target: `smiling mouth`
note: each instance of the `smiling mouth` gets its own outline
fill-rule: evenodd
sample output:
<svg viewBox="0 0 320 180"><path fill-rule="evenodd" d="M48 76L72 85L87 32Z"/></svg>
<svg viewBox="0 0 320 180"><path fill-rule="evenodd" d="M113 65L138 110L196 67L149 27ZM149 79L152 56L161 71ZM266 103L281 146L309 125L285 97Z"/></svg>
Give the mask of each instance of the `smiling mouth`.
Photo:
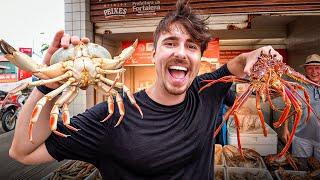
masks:
<svg viewBox="0 0 320 180"><path fill-rule="evenodd" d="M182 79L186 77L188 70L186 67L180 66L170 66L168 69L169 72L172 77L178 79Z"/></svg>

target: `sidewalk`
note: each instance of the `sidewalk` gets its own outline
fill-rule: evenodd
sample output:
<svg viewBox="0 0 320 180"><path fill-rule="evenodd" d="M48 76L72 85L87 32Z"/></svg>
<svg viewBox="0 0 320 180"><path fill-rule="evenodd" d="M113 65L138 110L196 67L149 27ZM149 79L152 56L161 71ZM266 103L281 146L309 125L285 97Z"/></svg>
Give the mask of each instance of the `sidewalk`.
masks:
<svg viewBox="0 0 320 180"><path fill-rule="evenodd" d="M24 179L22 180L29 179L40 179L56 169L64 163L66 163L64 161L60 162L56 161L52 163L48 163L40 165L24 165L10 158L8 154L9 150L13 137L13 135L14 131L9 131L11 132L1 134L0 137L0 179Z"/></svg>

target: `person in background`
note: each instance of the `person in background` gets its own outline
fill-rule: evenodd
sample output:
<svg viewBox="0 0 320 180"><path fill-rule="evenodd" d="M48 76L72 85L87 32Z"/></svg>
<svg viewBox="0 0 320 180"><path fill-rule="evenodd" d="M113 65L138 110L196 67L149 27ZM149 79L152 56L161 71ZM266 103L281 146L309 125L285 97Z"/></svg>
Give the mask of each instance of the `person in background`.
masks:
<svg viewBox="0 0 320 180"><path fill-rule="evenodd" d="M219 113L217 119L216 127L220 125L222 123L224 114L226 113L227 109L227 107L231 107L233 104L236 98L236 93L230 89L227 93L222 105L220 108ZM223 146L227 144L226 139L227 127L227 123L225 123L225 124L219 133L217 135L215 144L220 144Z"/></svg>
<svg viewBox="0 0 320 180"><path fill-rule="evenodd" d="M38 121L34 127L33 142L29 142L27 129L32 111L38 100L48 92L34 88L31 96L23 107L18 119L12 145L9 152L10 156L25 164L38 164L56 160L73 159L88 162L97 167L104 179L201 179L213 179L214 169L213 163L214 141L213 137L217 116L223 100L232 83L219 83L212 86L199 93L199 89L203 86L202 80L215 79L230 75L242 77L250 73L250 69L257 60L261 53L270 54L282 60L281 55L270 46L263 47L253 51L239 55L215 71L197 77L201 57L209 42L211 37L209 30L204 20L192 13L190 6L183 1L178 0L176 6L176 10L167 14L160 22L154 34L154 51L152 60L155 64L156 75L156 82L150 87L133 94L144 115L143 119L127 97L122 98L126 112L123 120L118 127L114 127L120 117L117 105L112 116L107 122L101 122L108 114L107 102L98 104L82 113L71 118L71 126L82 130L75 132L65 127L61 121L58 123L57 130L71 136L63 138L52 133L49 128L49 115L56 99L54 99L44 106ZM60 46L60 40L63 46L68 45L70 38L63 36L63 32L58 32L44 61L49 62L50 57ZM79 39L73 38L72 43L79 43ZM51 88L58 88L52 84Z"/></svg>
<svg viewBox="0 0 320 180"><path fill-rule="evenodd" d="M293 139L292 146L292 155L299 157L308 157L313 156L319 160L320 160L320 89L314 86L301 83L308 93L310 97L310 104L314 111L311 114L309 122L305 122L307 115L307 106L302 102L302 116ZM308 79L316 83L320 84L320 56L316 54L312 54L306 58L305 63L300 66L304 67L305 75ZM292 125L293 117L291 117L289 121L285 122L283 130L281 134L281 140L286 143L290 135L290 131L289 130ZM280 97L275 99L275 103L277 107L284 107L284 104ZM275 111L273 113L273 119L278 120L280 116L281 112ZM299 94L304 98L303 92L300 91ZM287 123L290 121L292 123Z"/></svg>

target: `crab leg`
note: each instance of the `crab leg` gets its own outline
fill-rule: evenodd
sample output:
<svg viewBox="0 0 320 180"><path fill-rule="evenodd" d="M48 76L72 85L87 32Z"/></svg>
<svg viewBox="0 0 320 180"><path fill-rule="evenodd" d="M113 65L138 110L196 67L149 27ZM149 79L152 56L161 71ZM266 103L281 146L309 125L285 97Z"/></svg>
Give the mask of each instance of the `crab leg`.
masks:
<svg viewBox="0 0 320 180"><path fill-rule="evenodd" d="M107 117L100 121L101 122L105 122L107 120L113 115L114 111L114 100L112 94L111 94L108 92L110 88L106 85L101 82L97 82L98 86L95 86L96 89L103 92L104 93L106 93L108 97L107 103L108 105L108 113L109 113ZM102 86L105 86L103 89Z"/></svg>
<svg viewBox="0 0 320 180"><path fill-rule="evenodd" d="M119 111L120 116L115 126L113 127L117 127L120 124L124 117L125 111L125 110L122 97L121 96L118 92L112 89L111 88L111 93L116 95L116 100ZM109 91L108 86L102 83L100 83L100 87L106 91L107 92Z"/></svg>
<svg viewBox="0 0 320 180"><path fill-rule="evenodd" d="M7 94L11 93L9 94L15 94L19 92L27 87L29 87L43 85L51 83L57 82L72 76L72 72L68 72L64 74L55 78L44 80L40 80L33 82L31 82L23 83L12 90Z"/></svg>
<svg viewBox="0 0 320 180"><path fill-rule="evenodd" d="M231 113L233 113L236 108L242 105L245 101L251 94L253 90L253 88L251 84L247 89L240 97L236 98L236 99L233 105L226 113L223 119L223 121L215 131L214 133L214 137L216 137L219 132L224 124L229 118L229 115L230 117Z"/></svg>
<svg viewBox="0 0 320 180"><path fill-rule="evenodd" d="M280 153L279 153L278 157L280 157L284 155L288 150L292 142L294 135L296 131L296 129L299 123L302 113L301 107L298 101L290 91L289 89L285 87L285 92L287 93L288 97L291 101L297 113L295 116L293 127L289 138L287 143Z"/></svg>
<svg viewBox="0 0 320 180"><path fill-rule="evenodd" d="M320 87L320 84L315 83L312 81L308 79L303 75L297 72L293 69L291 67L287 66L286 72L286 76L287 75L292 78L299 81L304 83L311 84L317 87Z"/></svg>
<svg viewBox="0 0 320 180"><path fill-rule="evenodd" d="M60 108L63 104L63 111L62 116L63 124L69 129L74 131L78 131L80 129L74 128L74 127L70 125L70 116L68 108L68 104L76 97L78 91L76 86L72 86L71 88L66 91L66 93L61 96L55 103L50 114L50 120L51 118L55 119L51 121L55 121L54 122L58 120L59 110L59 106Z"/></svg>
<svg viewBox="0 0 320 180"><path fill-rule="evenodd" d="M112 95L109 95L107 100L108 104L108 109L109 115L101 121L99 122L105 122L107 120L113 115L114 111L114 100Z"/></svg>
<svg viewBox="0 0 320 180"><path fill-rule="evenodd" d="M304 87L298 84L294 83L289 83L285 81L282 82L285 84L289 87L291 91L295 92L300 99L306 104L308 109L307 114L306 122L308 122L310 118L311 111L313 112L316 117L320 120L320 119L314 111L315 110L311 107L310 102L310 97ZM294 88L295 87L303 91L304 93L304 97L306 98L303 98L299 93L298 94Z"/></svg>
<svg viewBox="0 0 320 180"><path fill-rule="evenodd" d="M127 95L132 105L133 104L139 112L141 116L141 119L143 119L143 114L141 109L138 104L137 104L135 99L133 95L130 91L128 87L124 85L123 88L124 91Z"/></svg>
<svg viewBox="0 0 320 180"><path fill-rule="evenodd" d="M260 101L260 96L257 92L256 95L256 102L257 110L259 117L262 129L263 129L263 133L266 138L267 134L268 133L265 125L264 116L262 112Z"/></svg>
<svg viewBox="0 0 320 180"><path fill-rule="evenodd" d="M67 82L58 88L47 94L38 101L35 107L32 112L31 117L29 124L29 140L32 141L32 134L33 124L36 123L39 117L41 110L48 100L49 101L61 93L64 89L72 84L75 80L74 78L70 78ZM50 129L54 131L54 133L55 133L64 137L66 137L68 136L57 131L55 131L57 125L57 121L53 121L55 120L50 118Z"/></svg>
<svg viewBox="0 0 320 180"><path fill-rule="evenodd" d="M234 115L234 119L236 127L237 138L238 148L240 153L243 158L244 156L241 143L240 140L240 121L236 111L238 110L235 110Z"/></svg>
<svg viewBox="0 0 320 180"><path fill-rule="evenodd" d="M235 76L225 76L221 78L216 80L204 80L201 82L208 82L208 84L207 84L201 88L199 89L199 93L210 86L211 86L216 83L221 82L227 83L228 82L237 82L248 83L249 81L249 80L241 78L239 78Z"/></svg>
<svg viewBox="0 0 320 180"><path fill-rule="evenodd" d="M112 85L114 84L114 87L120 88L123 87L123 83L116 82L108 79L104 77L101 75L98 76L101 81L111 86Z"/></svg>
<svg viewBox="0 0 320 180"><path fill-rule="evenodd" d="M291 106L291 102L293 102L288 97L287 93L285 93L283 98L285 102L285 106L286 105L278 121L274 122L273 125L276 128L278 128L284 123L288 116L290 111ZM285 91L284 87L285 88L284 86L283 86L283 91Z"/></svg>
<svg viewBox="0 0 320 180"><path fill-rule="evenodd" d="M100 74L110 74L123 73L127 70L123 68L114 70L105 70L99 67L96 67L96 71Z"/></svg>

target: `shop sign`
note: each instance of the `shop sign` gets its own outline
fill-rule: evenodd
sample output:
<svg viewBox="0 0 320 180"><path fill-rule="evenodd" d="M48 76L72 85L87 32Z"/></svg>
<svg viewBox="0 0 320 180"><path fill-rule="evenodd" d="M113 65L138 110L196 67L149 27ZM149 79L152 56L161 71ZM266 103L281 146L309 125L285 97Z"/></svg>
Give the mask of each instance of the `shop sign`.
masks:
<svg viewBox="0 0 320 180"><path fill-rule="evenodd" d="M125 62L125 65L151 65L153 56L152 57L153 49L153 42L151 41L142 41L140 40L135 51L131 57ZM122 49L123 49L130 46L134 42L130 41L123 41L122 44Z"/></svg>
<svg viewBox="0 0 320 180"><path fill-rule="evenodd" d="M0 68L0 83L14 82L17 81L16 68L16 66L9 61L3 57L4 58L0 58L0 66L4 68Z"/></svg>
<svg viewBox="0 0 320 180"><path fill-rule="evenodd" d="M32 76L32 73L26 71L19 68L18 71L18 78L19 82L20 80L28 78ZM19 48L19 51L23 53L28 55L28 56L32 57L32 48Z"/></svg>
<svg viewBox="0 0 320 180"><path fill-rule="evenodd" d="M0 74L0 83L1 83L16 82L17 80L16 74Z"/></svg>
<svg viewBox="0 0 320 180"><path fill-rule="evenodd" d="M219 56L220 47L219 46L219 38L216 38L212 40L208 43L208 46L206 50L205 50L203 55L202 60L208 61L210 63L214 63L218 62Z"/></svg>

